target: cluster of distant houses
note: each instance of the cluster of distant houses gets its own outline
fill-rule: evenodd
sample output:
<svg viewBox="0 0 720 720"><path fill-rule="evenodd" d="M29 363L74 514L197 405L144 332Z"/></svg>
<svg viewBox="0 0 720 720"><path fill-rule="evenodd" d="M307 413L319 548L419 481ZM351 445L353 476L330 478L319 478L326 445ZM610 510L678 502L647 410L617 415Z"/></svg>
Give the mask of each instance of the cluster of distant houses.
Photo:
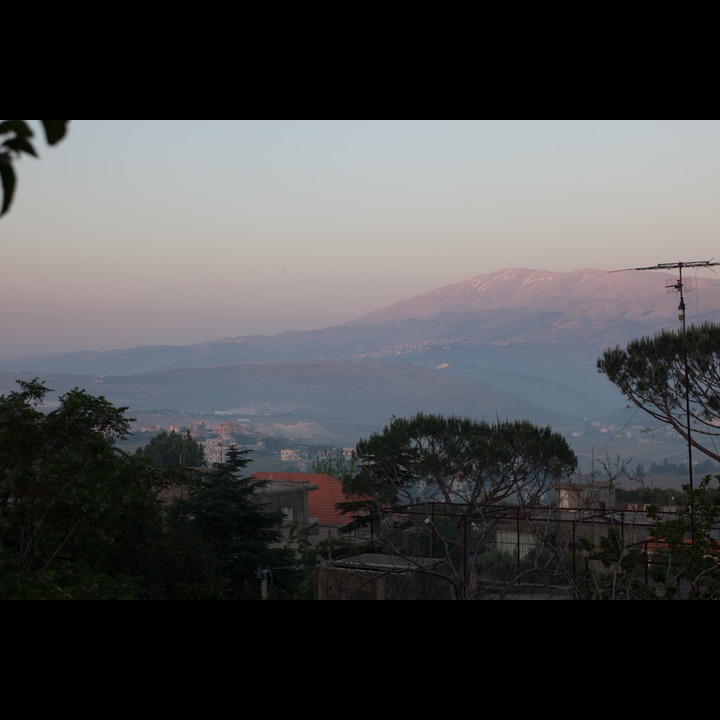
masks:
<svg viewBox="0 0 720 720"><path fill-rule="evenodd" d="M153 435L165 431L169 433L181 433L188 430L194 440L202 445L205 458L209 464L223 462L227 451L230 446L257 453L264 453L267 449L266 439L256 434L257 427L249 422L224 421L220 423L207 425L203 423L193 424L188 427L182 427L175 425L164 427L158 425L144 426L139 427L140 433ZM302 463L308 460L308 452L302 448L294 447L292 448L279 448L279 458L281 462L296 463ZM347 457L352 453L353 448L343 448L342 452Z"/></svg>

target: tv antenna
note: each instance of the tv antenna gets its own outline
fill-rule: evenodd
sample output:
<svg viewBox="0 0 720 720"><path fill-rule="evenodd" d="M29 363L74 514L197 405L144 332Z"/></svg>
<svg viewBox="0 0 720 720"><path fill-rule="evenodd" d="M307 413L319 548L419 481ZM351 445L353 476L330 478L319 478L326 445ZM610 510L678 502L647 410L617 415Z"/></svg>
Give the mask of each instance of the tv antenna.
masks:
<svg viewBox="0 0 720 720"><path fill-rule="evenodd" d="M617 272L631 270L643 271L648 270L662 270L677 269L679 276L677 282L665 287L676 289L679 294L679 321L681 321L684 364L686 418L686 424L688 459L689 488L692 494L693 488L691 426L688 357L686 338L686 326L685 305L683 291L683 278L682 274L683 268L690 268L711 267L720 265L720 262L714 262L712 260L706 261L663 263L652 266L633 268L628 268L610 272ZM691 519L692 541L694 544L694 514L691 506Z"/></svg>
<svg viewBox="0 0 720 720"><path fill-rule="evenodd" d="M681 262L673 263L664 263L646 267L628 268L621 270L610 271L617 272L632 270L640 270L638 271L652 270L679 269L679 278L677 282L666 285L666 289L675 289L679 294L679 304L678 308L680 312L679 319L682 324L683 340L685 336L685 304L683 292L683 288L687 286L688 292L691 288L688 279L683 283L682 269L685 267L710 267L720 265L720 262L709 261Z"/></svg>

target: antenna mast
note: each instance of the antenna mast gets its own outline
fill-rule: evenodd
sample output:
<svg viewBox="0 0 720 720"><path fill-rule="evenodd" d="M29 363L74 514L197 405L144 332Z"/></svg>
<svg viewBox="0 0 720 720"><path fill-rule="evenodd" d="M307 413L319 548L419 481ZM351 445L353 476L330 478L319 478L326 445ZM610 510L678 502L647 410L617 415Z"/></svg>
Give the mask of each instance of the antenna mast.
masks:
<svg viewBox="0 0 720 720"><path fill-rule="evenodd" d="M678 269L679 277L677 282L673 286L679 293L679 319L681 323L682 333L684 364L685 388L686 420L689 484L692 493L693 487L692 452L689 389L689 373L686 337L686 327L685 304L683 293L682 269L690 267L710 267L720 265L720 262L706 261L663 263L652 266L624 269L628 270L657 270Z"/></svg>
<svg viewBox="0 0 720 720"><path fill-rule="evenodd" d="M678 281L672 286L679 292L679 303L678 307L682 330L684 365L685 389L686 421L689 485L691 494L693 489L692 451L690 409L689 376L688 357L686 337L686 326L685 305L683 293L682 269L690 267L710 267L720 265L720 262L706 261L663 263L652 266L626 269L624 270L659 270L678 269L679 276ZM694 513L691 506L691 523L692 541L694 545Z"/></svg>

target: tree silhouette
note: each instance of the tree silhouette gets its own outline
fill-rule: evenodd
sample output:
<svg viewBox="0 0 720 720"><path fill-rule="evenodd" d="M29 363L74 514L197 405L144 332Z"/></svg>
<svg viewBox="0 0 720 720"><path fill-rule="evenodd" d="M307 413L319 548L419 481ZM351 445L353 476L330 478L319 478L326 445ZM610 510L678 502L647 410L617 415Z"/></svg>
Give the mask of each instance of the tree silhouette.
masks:
<svg viewBox="0 0 720 720"><path fill-rule="evenodd" d="M618 347L607 349L597 361L598 370L606 375L632 403L659 421L668 425L696 449L715 461L720 461L720 452L717 448L717 442L720 437L720 324L703 323L688 328L685 333L665 330L654 336L632 340L624 349Z"/></svg>
<svg viewBox="0 0 720 720"><path fill-rule="evenodd" d="M9 136L0 143L0 181L2 182L3 198L0 208L0 216L7 213L13 200L17 184L16 174L14 169L13 162L20 158L24 153L38 158L38 154L31 140L35 134L26 120L5 120L0 123L0 137ZM66 136L68 120L40 120L48 145L55 145Z"/></svg>

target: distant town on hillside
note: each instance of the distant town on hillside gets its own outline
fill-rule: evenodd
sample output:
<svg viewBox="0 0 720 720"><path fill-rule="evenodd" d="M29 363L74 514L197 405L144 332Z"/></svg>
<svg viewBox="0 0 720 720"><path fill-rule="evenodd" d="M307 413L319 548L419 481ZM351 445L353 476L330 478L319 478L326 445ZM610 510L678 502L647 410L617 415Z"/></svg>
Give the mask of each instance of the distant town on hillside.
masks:
<svg viewBox="0 0 720 720"><path fill-rule="evenodd" d="M221 419L215 413L202 417L185 417L176 411L168 410L145 418L144 423L152 419L152 424L133 423L133 435L120 446L129 451L148 444L153 437L162 432L177 433L189 432L193 439L202 445L207 465L223 462L228 448L232 445L247 451L252 461L248 471L312 472L315 461L330 454L351 457L355 445L338 445L301 435L308 431L307 424L285 427L287 431L295 433L295 438L285 435L275 427L259 425L246 419ZM679 437L667 428L662 428L651 437L641 428L628 429L589 420L583 430L571 433L567 440L581 458L585 456L582 449L588 441L612 440L614 447L642 447L645 454L625 457L633 473L647 480L649 486L678 489L688 480L687 446ZM698 476L720 473L720 465L697 452L693 459L693 475ZM601 460L612 461L613 455L600 455L598 443L596 471L599 479L605 479ZM620 478L618 484L627 487L631 485L626 478ZM586 466L580 469L585 473L589 472Z"/></svg>

